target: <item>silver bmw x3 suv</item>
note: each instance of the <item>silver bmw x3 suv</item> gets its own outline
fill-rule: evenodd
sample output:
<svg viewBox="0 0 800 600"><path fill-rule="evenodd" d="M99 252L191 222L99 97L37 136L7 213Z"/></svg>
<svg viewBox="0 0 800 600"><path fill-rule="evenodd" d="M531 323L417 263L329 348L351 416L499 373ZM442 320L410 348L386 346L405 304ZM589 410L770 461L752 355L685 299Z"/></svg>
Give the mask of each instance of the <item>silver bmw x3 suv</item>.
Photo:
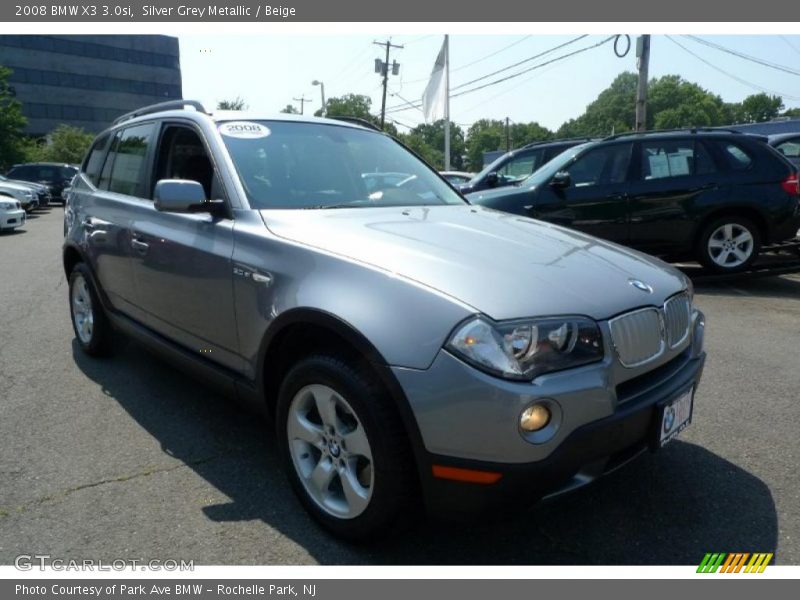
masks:
<svg viewBox="0 0 800 600"><path fill-rule="evenodd" d="M353 120L206 112L198 102L180 101L148 107L122 117L95 140L73 185L65 213L64 269L69 281L70 314L79 346L90 355L108 354L118 333L129 335L272 417L282 462L301 503L324 526L343 538L362 539L383 535L419 514L418 508L446 515L524 504L586 484L644 451L659 449L690 423L694 396L704 363L702 314L693 307L693 287L683 274L652 257L567 229L470 205L435 171L391 137Z"/></svg>

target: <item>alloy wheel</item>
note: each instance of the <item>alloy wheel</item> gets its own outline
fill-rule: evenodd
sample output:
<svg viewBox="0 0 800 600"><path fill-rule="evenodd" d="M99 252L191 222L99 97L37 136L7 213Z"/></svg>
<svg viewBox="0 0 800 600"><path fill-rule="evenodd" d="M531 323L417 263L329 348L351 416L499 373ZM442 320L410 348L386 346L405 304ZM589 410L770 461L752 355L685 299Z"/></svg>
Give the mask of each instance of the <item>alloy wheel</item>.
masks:
<svg viewBox="0 0 800 600"><path fill-rule="evenodd" d="M745 227L736 223L727 223L716 228L708 239L707 248L708 254L715 264L726 269L736 268L746 263L752 256L754 249L754 239L752 233Z"/></svg>
<svg viewBox="0 0 800 600"><path fill-rule="evenodd" d="M352 519L364 512L368 506L373 492L374 478L372 451L364 428L354 410L343 396L330 387L319 384L304 386L295 395L289 407L286 429L292 462L305 491L316 504L330 515L343 519Z"/></svg>
<svg viewBox="0 0 800 600"><path fill-rule="evenodd" d="M94 311L91 297L86 279L82 275L78 275L73 282L72 291L72 316L76 332L80 340L83 344L87 344L91 343L94 327Z"/></svg>

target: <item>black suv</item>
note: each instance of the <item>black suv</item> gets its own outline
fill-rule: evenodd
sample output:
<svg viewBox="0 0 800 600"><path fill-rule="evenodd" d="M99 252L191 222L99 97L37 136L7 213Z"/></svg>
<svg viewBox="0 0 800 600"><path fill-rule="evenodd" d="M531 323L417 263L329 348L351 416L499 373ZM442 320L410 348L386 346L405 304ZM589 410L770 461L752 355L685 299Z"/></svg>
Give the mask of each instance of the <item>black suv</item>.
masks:
<svg viewBox="0 0 800 600"><path fill-rule="evenodd" d="M579 145L561 155L520 183L505 189L468 195L470 202L503 211L533 217L572 228L672 260L694 259L716 272L733 272L747 268L757 256L762 245L795 237L800 227L800 186L796 167L758 138L732 131L693 129L621 135Z"/></svg>
<svg viewBox="0 0 800 600"><path fill-rule="evenodd" d="M42 184L48 187L53 201L63 202L62 192L67 187L78 172L78 167L63 163L44 163L31 163L16 165L7 173L8 178Z"/></svg>
<svg viewBox="0 0 800 600"><path fill-rule="evenodd" d="M537 142L532 143L506 153L496 159L468 182L457 186L460 191L465 194L493 188L498 188L514 184L524 179L551 160L568 149L588 141L588 137Z"/></svg>

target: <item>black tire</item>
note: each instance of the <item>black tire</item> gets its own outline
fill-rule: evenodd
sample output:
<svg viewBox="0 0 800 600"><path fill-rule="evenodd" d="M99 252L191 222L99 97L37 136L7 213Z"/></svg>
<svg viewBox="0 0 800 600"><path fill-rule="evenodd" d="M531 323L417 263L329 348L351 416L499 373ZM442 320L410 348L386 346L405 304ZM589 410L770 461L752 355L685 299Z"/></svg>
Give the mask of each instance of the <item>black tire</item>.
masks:
<svg viewBox="0 0 800 600"><path fill-rule="evenodd" d="M320 354L304 358L291 368L282 382L278 397L276 428L279 453L283 467L294 490L302 504L315 520L334 535L352 542L364 542L378 539L407 527L419 510L420 497L412 452L409 441L393 401L371 372L337 356ZM371 496L366 508L357 517L341 518L331 514L318 505L305 488L291 456L289 446L288 422L290 407L297 393L307 386L316 384L329 387L346 399L366 432L372 456L373 477Z"/></svg>
<svg viewBox="0 0 800 600"><path fill-rule="evenodd" d="M72 269L69 279L69 298L70 316L76 340L83 351L90 356L101 357L111 355L113 348L113 330L104 311L93 282L91 274L87 266L80 261ZM76 286L80 285L85 282L87 291L91 301L92 321L91 334L87 337L79 332L79 326L76 320L76 312L74 308Z"/></svg>
<svg viewBox="0 0 800 600"><path fill-rule="evenodd" d="M752 221L743 217L731 215L717 218L706 225L701 232L697 242L696 251L696 258L703 266L717 273L734 273L748 269L758 257L761 247L761 236L758 226ZM721 250L717 248L712 248L709 244L724 244L728 242L724 237L720 237L720 228L731 226L734 232L747 231L752 241L743 245L732 242L733 246L728 246ZM727 250L732 250L726 256L731 259L730 266L719 263L721 253ZM734 250L745 253L749 252L746 259L742 260L731 252Z"/></svg>

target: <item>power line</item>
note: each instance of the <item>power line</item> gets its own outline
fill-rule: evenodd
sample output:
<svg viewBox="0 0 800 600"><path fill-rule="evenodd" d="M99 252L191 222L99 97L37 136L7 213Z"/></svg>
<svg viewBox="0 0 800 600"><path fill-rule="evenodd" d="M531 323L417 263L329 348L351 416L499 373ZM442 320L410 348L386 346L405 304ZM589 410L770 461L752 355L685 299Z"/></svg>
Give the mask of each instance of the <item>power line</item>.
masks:
<svg viewBox="0 0 800 600"><path fill-rule="evenodd" d="M686 47L671 36L666 34L667 39L668 39L698 60L715 70L744 85L763 92L781 96L786 99L795 100L800 100L800 97L794 96L773 90L764 87L741 78L713 64Z"/></svg>
<svg viewBox="0 0 800 600"><path fill-rule="evenodd" d="M686 35L686 37L696 42L723 52L730 54L757 64L793 75L800 76L800 71L775 63L736 51L693 35Z"/></svg>
<svg viewBox="0 0 800 600"><path fill-rule="evenodd" d="M515 78L558 61L568 58L595 48L607 43L617 36L612 35L591 46L587 46L567 54L556 57L552 59L525 69L502 78L470 89L464 90L456 94L451 94L450 97L454 98L474 92ZM459 89L468 85L509 69L544 55L588 36L583 35L570 41L550 49L534 57L524 60L485 76L476 79L450 89ZM421 106L421 99L412 105L408 106L400 105L388 108L386 112L400 112Z"/></svg>
<svg viewBox="0 0 800 600"><path fill-rule="evenodd" d="M489 54L471 62L451 69L451 73L460 71L497 55L511 48L534 36L531 35L527 35ZM424 81L428 81L428 77L407 81L403 81L402 84L412 84Z"/></svg>
<svg viewBox="0 0 800 600"><path fill-rule="evenodd" d="M508 66L459 85L450 89L452 90L456 90L488 78L539 58L576 42L588 36L588 34L584 34L570 40L562 44L556 46L538 54Z"/></svg>
<svg viewBox="0 0 800 600"><path fill-rule="evenodd" d="M800 49L796 46L784 35L780 35L779 37L791 48L798 54L800 55Z"/></svg>

